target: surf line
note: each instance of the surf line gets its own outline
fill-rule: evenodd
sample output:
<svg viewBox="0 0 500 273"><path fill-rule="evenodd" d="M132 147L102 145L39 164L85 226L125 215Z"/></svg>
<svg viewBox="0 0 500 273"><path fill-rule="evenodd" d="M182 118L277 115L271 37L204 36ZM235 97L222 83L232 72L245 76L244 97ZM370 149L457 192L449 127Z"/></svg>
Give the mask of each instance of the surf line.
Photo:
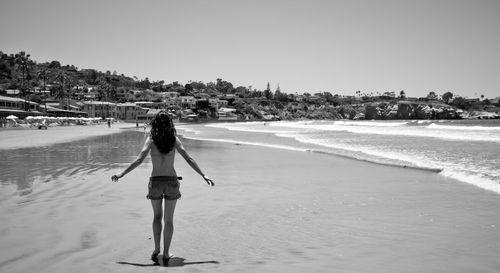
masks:
<svg viewBox="0 0 500 273"><path fill-rule="evenodd" d="M322 150L315 149L311 149L297 148L289 146L283 145L277 145L255 142L251 142L241 141L226 139L219 139L201 138L181 136L183 138L194 140L203 141L220 142L244 145L260 146L263 147L279 149L301 152L305 152L335 156L343 157L343 158L365 162L375 164L386 166L404 168L439 173L443 171L443 169L437 168L432 168L417 166L397 164L393 163L385 162L380 162L356 157L334 153Z"/></svg>
<svg viewBox="0 0 500 273"><path fill-rule="evenodd" d="M433 168L417 166L399 164L386 162L382 162L351 156L339 154L327 151L314 149L308 149L307 152L322 154L333 156L337 156L349 159L375 164L386 166L404 168L432 172L439 173L443 171L443 169L439 168Z"/></svg>

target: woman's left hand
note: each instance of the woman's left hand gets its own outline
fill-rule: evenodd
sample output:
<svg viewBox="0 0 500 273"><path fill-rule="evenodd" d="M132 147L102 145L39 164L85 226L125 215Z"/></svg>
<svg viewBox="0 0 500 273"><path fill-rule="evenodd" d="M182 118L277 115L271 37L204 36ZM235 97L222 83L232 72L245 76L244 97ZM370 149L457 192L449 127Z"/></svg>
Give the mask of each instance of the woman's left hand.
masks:
<svg viewBox="0 0 500 273"><path fill-rule="evenodd" d="M111 178L112 181L114 182L118 182L119 177L117 176L119 175L113 175Z"/></svg>

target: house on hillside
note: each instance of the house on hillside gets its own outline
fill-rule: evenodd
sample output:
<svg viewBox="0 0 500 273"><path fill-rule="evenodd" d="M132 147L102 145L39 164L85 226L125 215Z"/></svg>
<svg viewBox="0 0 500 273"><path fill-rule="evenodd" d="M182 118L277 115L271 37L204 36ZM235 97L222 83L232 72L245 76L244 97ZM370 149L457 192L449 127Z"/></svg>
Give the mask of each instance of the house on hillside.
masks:
<svg viewBox="0 0 500 273"><path fill-rule="evenodd" d="M180 100L181 107L186 108L195 108L196 106L196 98L193 96L182 96L181 95Z"/></svg>
<svg viewBox="0 0 500 273"><path fill-rule="evenodd" d="M178 92L164 92L160 93L163 102L169 107L173 107L180 106L180 93Z"/></svg>

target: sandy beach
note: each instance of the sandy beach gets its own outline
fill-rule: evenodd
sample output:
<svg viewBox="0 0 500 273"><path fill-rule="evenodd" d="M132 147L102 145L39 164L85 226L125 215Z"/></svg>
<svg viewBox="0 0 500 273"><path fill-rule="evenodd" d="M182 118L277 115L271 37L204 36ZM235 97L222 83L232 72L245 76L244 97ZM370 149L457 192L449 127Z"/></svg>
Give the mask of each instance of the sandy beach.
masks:
<svg viewBox="0 0 500 273"><path fill-rule="evenodd" d="M29 194L20 194L2 173L2 190L11 194L3 194L0 203L0 246L0 271L7 272L307 272L498 272L500 265L497 257L500 250L500 199L497 194L429 172L379 165L328 155L244 145L183 139L186 148L217 185L211 189L179 156L175 167L183 178L181 186L182 197L177 205L172 251L175 255L168 268L154 266L148 258L153 248L151 229L152 213L149 202L145 197L150 168L149 159L118 183L110 183L110 176L127 164L140 150L145 135L129 131L116 134L77 140L79 132L73 128L61 128L68 143L49 146L30 158L35 161L43 156L50 164L47 171L33 176ZM64 151L73 145L78 154L72 157L75 162L67 162ZM0 150L3 157L13 153L24 154L26 149ZM26 132L12 131L12 140L22 136ZM62 159L45 155L50 151L57 152ZM25 169L11 174L21 176L32 169ZM2 159L1 168L14 168Z"/></svg>
<svg viewBox="0 0 500 273"><path fill-rule="evenodd" d="M109 129L106 123L97 125L81 126L58 126L50 127L46 130L39 130L35 128L24 128L4 129L0 129L0 149L10 149L45 146L57 143L67 142L90 137L106 135L121 132L121 129L135 128L135 124L129 123L114 123Z"/></svg>

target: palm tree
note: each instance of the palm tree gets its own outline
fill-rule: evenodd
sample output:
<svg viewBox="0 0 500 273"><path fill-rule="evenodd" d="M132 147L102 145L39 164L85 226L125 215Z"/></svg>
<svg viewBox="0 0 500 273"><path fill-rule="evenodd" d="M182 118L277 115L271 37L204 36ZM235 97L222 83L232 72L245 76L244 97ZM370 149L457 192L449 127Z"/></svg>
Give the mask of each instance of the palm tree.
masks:
<svg viewBox="0 0 500 273"><path fill-rule="evenodd" d="M19 52L21 53L15 54L14 58L14 62L17 67L17 70L21 72L22 73L21 82L21 92L23 96L25 99L25 110L29 110L29 106L27 109L26 96L26 90L29 89L29 83L28 76L30 79L29 73L30 69L33 64L33 62L30 58L30 54L27 54L23 51ZM28 86L26 86L26 83L28 83Z"/></svg>
<svg viewBox="0 0 500 273"><path fill-rule="evenodd" d="M38 79L42 79L43 81L43 87L44 97L43 95L45 106L45 110L47 109L46 100L47 94L45 93L46 89L46 81L49 79L48 76L49 73L48 68L43 68L42 70L38 71L37 76Z"/></svg>
<svg viewBox="0 0 500 273"><path fill-rule="evenodd" d="M56 75L55 80L61 84L60 88L55 97L57 99L62 102L65 99L63 98L68 98L69 101L69 93L66 89L65 87L65 83L67 84L69 83L69 79L65 72L63 71L61 71Z"/></svg>
<svg viewBox="0 0 500 273"><path fill-rule="evenodd" d="M22 77L21 79L22 83L21 85L23 89L25 84L26 78L29 73L29 69L31 68L32 62L29 58L30 58L30 54L27 54L23 51L19 52L21 53L15 54L14 59L14 61L17 66L17 70L21 72L22 73Z"/></svg>

